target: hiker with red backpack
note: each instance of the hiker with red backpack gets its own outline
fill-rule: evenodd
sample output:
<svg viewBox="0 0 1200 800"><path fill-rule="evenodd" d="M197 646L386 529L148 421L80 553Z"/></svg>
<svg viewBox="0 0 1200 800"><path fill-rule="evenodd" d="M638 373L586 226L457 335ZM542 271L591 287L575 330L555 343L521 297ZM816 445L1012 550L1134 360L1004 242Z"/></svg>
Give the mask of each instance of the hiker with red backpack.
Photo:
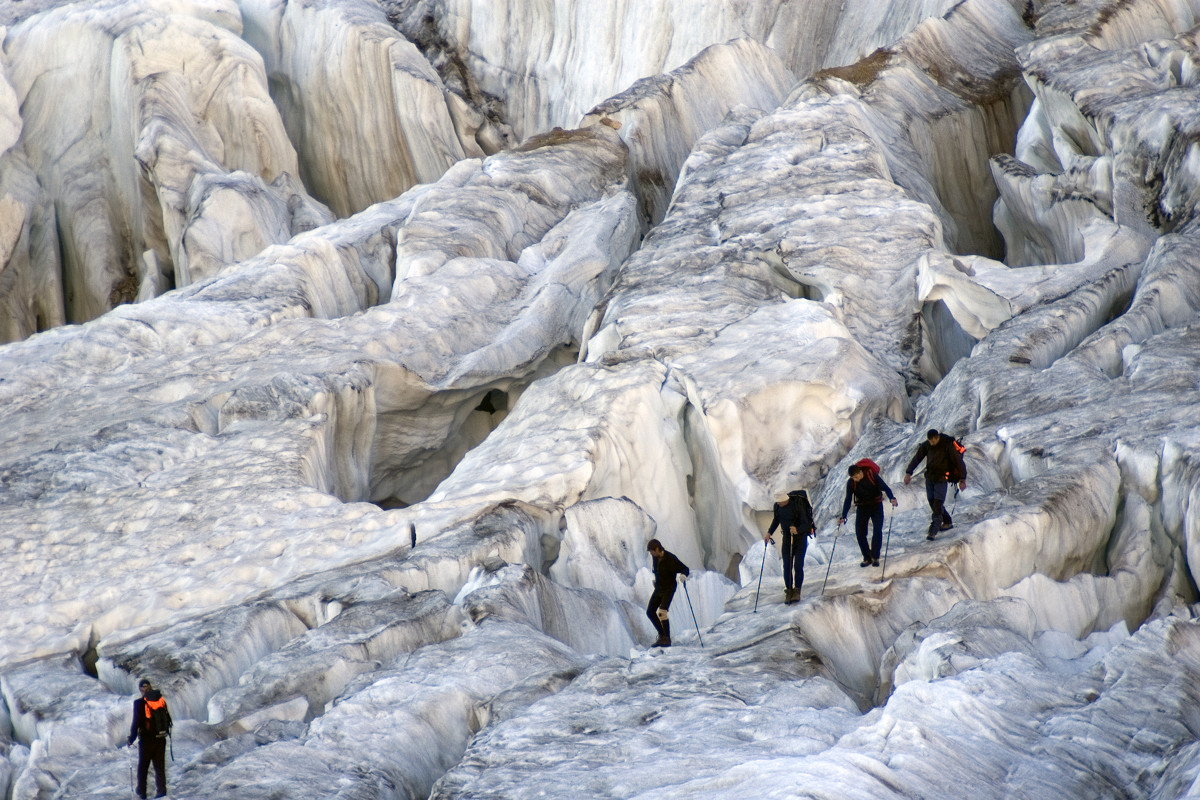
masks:
<svg viewBox="0 0 1200 800"><path fill-rule="evenodd" d="M167 793L166 760L167 738L170 734L172 723L171 717L161 693L154 689L149 680L143 679L138 683L141 697L134 702L133 718L128 743L131 747L136 738L139 743L138 776L136 793L139 798L146 798L148 773L150 765L154 765L156 784L156 797L164 797Z"/></svg>
<svg viewBox="0 0 1200 800"><path fill-rule="evenodd" d="M931 519L926 539L933 540L939 532L951 529L954 521L944 507L949 483L956 483L959 490L965 489L967 473L963 457L965 449L954 437L943 434L934 428L927 431L927 440L921 443L905 471L904 484L909 485L914 470L922 460L926 460L925 477L926 496L931 510Z"/></svg>
<svg viewBox="0 0 1200 800"><path fill-rule="evenodd" d="M898 504L891 490L880 476L878 465L870 459L864 458L849 467L844 503L838 525L844 524L852 501L856 507L855 533L863 558L860 567L879 566L884 512L883 499L885 493L894 508ZM867 531L868 523L873 523L873 535L868 546Z"/></svg>

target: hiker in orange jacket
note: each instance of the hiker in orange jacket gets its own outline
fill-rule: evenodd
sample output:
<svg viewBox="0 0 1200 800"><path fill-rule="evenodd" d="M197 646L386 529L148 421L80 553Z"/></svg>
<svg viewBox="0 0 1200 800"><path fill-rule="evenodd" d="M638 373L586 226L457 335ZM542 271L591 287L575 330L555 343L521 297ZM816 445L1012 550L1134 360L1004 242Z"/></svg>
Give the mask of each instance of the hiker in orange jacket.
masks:
<svg viewBox="0 0 1200 800"><path fill-rule="evenodd" d="M898 504L891 490L879 475L879 466L869 459L863 459L847 468L849 476L841 515L838 521L839 525L845 522L852 500L856 507L855 532L863 559L860 566L864 567L878 565L882 541L882 532L884 512L882 502L885 493L894 508ZM874 524L870 546L867 540L868 523Z"/></svg>
<svg viewBox="0 0 1200 800"><path fill-rule="evenodd" d="M922 460L926 460L925 477L926 496L931 510L931 519L926 539L933 540L938 532L951 529L954 521L944 507L949 483L957 483L959 490L965 489L967 473L963 456L965 449L954 437L942 434L936 428L927 431L927 440L921 443L905 471L904 484L909 485L914 470Z"/></svg>
<svg viewBox="0 0 1200 800"><path fill-rule="evenodd" d="M170 734L172 722L165 700L159 692L153 688L149 680L143 678L139 683L140 698L135 701L128 745L131 746L136 739L139 743L138 778L136 793L139 798L146 798L149 766L154 765L156 784L156 797L163 797L167 795L166 758L167 738Z"/></svg>

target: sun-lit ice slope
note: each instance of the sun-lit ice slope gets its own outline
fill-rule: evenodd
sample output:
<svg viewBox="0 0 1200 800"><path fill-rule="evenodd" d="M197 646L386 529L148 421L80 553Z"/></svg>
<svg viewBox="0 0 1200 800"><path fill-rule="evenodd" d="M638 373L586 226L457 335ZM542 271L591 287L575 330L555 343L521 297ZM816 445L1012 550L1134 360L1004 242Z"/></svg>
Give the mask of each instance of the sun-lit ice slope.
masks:
<svg viewBox="0 0 1200 800"><path fill-rule="evenodd" d="M0 798L128 798L128 729L136 681L147 676L166 695L175 719L169 795L179 798L1087 798L1172 798L1200 795L1200 641L1196 581L1200 552L1200 159L1200 3L1183 0L868 0L766 3L422 0L24 0L0 11L0 554ZM849 463L872 457L900 502L885 518L886 559L865 569L850 526L837 527ZM930 542L923 472L904 485L904 468L931 426L966 445L967 487L947 499L955 525ZM784 605L779 546L762 541L776 495L804 487L817 513L799 604ZM672 648L651 650L652 537L691 568L671 607Z"/></svg>

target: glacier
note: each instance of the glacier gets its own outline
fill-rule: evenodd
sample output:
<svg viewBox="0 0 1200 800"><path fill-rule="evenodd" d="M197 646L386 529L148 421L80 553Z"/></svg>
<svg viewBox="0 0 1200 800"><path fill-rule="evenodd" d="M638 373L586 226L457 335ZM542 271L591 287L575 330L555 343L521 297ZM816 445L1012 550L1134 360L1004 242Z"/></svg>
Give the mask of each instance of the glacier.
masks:
<svg viewBox="0 0 1200 800"><path fill-rule="evenodd" d="M1036 798L1200 798L1200 158L1195 143L1200 80L1200 3L1195 0L771 0L759 3L423 0L20 0L0 9L0 600L0 798L128 798L134 755L124 745L137 680L151 678L175 715L169 796L181 798ZM874 458L900 503L887 513L884 563L864 569L840 513L847 464ZM969 481L949 498L956 526L929 542L923 476L904 486L904 466L931 426L963 441ZM778 547L763 540L778 493L806 488L817 516L799 604L785 605ZM692 569L671 606L673 647L651 648L652 537Z"/></svg>

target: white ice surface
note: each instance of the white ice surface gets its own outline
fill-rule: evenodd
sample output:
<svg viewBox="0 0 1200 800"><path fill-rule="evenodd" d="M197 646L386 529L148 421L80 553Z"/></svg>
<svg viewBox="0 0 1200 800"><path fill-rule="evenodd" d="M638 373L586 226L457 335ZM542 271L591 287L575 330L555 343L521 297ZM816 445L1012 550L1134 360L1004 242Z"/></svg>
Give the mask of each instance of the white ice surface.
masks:
<svg viewBox="0 0 1200 800"><path fill-rule="evenodd" d="M137 677L160 682L178 716L171 795L180 798L859 797L1174 797L1194 793L1200 768L1200 629L1194 611L1200 542L1200 323L1200 238L1195 207L1196 7L1188 2L1041 3L1035 29L1024 2L894 3L862 0L797 26L793 8L750 19L792 70L811 35L833 53L874 56L801 85L778 109L732 108L717 126L702 103L741 82L772 96L770 55L744 42L709 53L731 66L674 74L676 107L648 91L664 124L704 121L668 148L599 122L581 131L548 131L493 157L456 160L436 181L388 198L391 161L354 178L369 209L305 232L172 293L0 348L0 599L0 785L14 798L127 797L131 751L120 751ZM415 125L463 144L502 143L503 115L580 114L564 99L611 93L604 82L684 63L740 6L649 4L630 29L623 5L558 4L500 20L506 4L412 3L291 2L273 31L273 3L182 2L66 4L31 0L6 10L5 75L17 94L22 137L0 157L0 228L29 264L47 239L76 244L63 263L99 265L80 304L106 308L116 229L95 200L129 223L132 263L117 284L155 295L168 261L142 249L186 217L174 201L229 126L190 127L203 92L206 66L236 68L238 79L211 93L213 120L250 120L240 100L261 106L263 143L330 98L262 93L314 64L304 43L343 39L321 64L375 54L362 79L340 66L305 92L342 88L358 122L399 105L411 77ZM773 493L801 484L815 501L818 527L799 604L783 605L775 552L760 593L754 568ZM887 567L864 569L847 530L833 539L846 465L865 455L879 460L901 504L888 514ZM956 526L929 543L921 475L905 488L900 473L928 426L951 431L967 445L968 488L950 500ZM225 230L260 248L243 181L222 168L196 184L192 243L225 253ZM649 538L655 536L694 570L671 608L673 648L648 651ZM650 210L644 154L683 155L669 208L641 241ZM261 207L305 229L322 215L296 182L271 182ZM327 110L314 121L345 136L292 147L403 156L395 140L333 126ZM90 117L47 102L88 68L100 75ZM132 132L102 133L141 120L111 100L160 122L135 160ZM1007 265L964 250L1000 254L985 212L995 188ZM433 14L419 41L431 63L390 32ZM539 81L490 68L534 55ZM121 79L172 55L187 62L137 82ZM1026 98L1021 76L1037 99L1024 133L1011 135ZM246 40L281 49L263 72ZM77 60L44 73L44 53ZM464 41L497 43L455 60ZM79 143L56 162L45 151ZM72 213L52 219L50 197Z"/></svg>

